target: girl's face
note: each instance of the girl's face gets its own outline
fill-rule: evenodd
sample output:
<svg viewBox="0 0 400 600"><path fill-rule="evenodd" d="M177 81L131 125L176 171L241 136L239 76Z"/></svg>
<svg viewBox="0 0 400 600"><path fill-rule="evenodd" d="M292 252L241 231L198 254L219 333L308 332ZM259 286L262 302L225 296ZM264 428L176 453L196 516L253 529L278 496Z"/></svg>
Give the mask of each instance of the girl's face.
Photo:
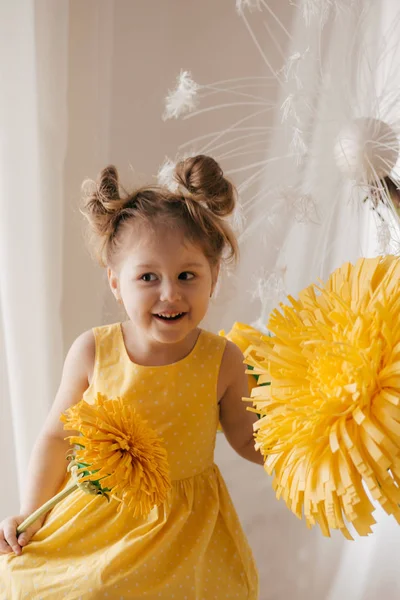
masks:
<svg viewBox="0 0 400 600"><path fill-rule="evenodd" d="M188 241L179 230L160 226L145 229L143 224L137 227L127 228L122 239L122 245L115 270L108 269L109 282L115 297L122 302L131 321L138 333L146 337L148 343L174 344L183 341L198 325L205 316L218 274L218 267L212 268L201 247Z"/></svg>

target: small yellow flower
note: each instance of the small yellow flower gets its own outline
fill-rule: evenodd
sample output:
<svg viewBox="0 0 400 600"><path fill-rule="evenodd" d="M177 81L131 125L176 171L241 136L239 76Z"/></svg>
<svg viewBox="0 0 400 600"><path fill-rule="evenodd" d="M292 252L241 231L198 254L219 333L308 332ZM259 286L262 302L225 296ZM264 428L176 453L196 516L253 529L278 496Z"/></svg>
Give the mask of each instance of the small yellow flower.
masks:
<svg viewBox="0 0 400 600"><path fill-rule="evenodd" d="M273 485L277 494L299 518L304 517L309 527L318 524L324 535L330 535L330 529L339 529L347 538L352 539L348 529L349 522L360 535L368 535L375 521L372 515L374 508L369 496L400 521L400 259L392 255L373 259L360 259L355 266L346 264L333 273L325 286L310 286L300 293L298 301L289 297L291 305L272 312L268 326L274 337L264 337L262 342L248 351L246 361L264 381L271 381L271 386L258 386L252 393L255 410L263 416L256 424L256 446L265 458L265 470L275 476Z"/></svg>
<svg viewBox="0 0 400 600"><path fill-rule="evenodd" d="M82 400L70 408L60 417L65 429L80 433L69 437L70 443L76 445L69 468L71 475L71 481L66 487L27 517L17 528L18 535L78 488L86 493L103 495L108 499L109 495L120 501L118 512L126 505L131 511L134 517L147 516L154 507L163 503L171 486L166 451L157 435L135 411L131 403L123 398L109 399L99 393L92 405Z"/></svg>
<svg viewBox="0 0 400 600"><path fill-rule="evenodd" d="M70 443L77 446L74 456L74 464L85 465L77 470L80 484L86 481L98 482L102 488L109 492L111 496L121 501L120 509L123 504L133 511L134 516L146 516L154 506L162 504L165 500L170 487L169 470L166 452L159 437L136 412L131 403L123 398L110 399L98 393L93 405L83 400L70 408L61 417L65 429L77 431L80 435L70 436Z"/></svg>

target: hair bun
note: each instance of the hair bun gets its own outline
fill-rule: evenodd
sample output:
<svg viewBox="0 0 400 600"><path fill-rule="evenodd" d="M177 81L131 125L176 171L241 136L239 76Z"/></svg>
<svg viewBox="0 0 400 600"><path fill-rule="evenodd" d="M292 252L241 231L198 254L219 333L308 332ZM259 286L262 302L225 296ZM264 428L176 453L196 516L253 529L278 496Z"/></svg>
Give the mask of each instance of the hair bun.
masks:
<svg viewBox="0 0 400 600"><path fill-rule="evenodd" d="M117 170L115 166L109 165L102 170L98 180L97 191L98 199L106 208L110 209L114 208L111 203L116 200L120 200L119 187L119 178Z"/></svg>
<svg viewBox="0 0 400 600"><path fill-rule="evenodd" d="M93 235L105 240L111 236L115 229L115 223L126 201L120 198L119 187L119 179L117 170L115 166L111 165L102 170L96 182L90 181L85 182L90 186L84 185L85 190L83 202L82 212L88 221Z"/></svg>
<svg viewBox="0 0 400 600"><path fill-rule="evenodd" d="M91 214L96 215L104 215L105 219L110 218L115 214L121 211L126 201L120 197L119 184L119 178L117 170L115 166L111 165L102 170L96 182L91 181L85 182L91 185L86 190L84 201L84 212L87 216Z"/></svg>
<svg viewBox="0 0 400 600"><path fill-rule="evenodd" d="M233 212L236 200L234 186L225 178L222 170L218 163L211 157L203 155L198 155L181 161L176 165L175 174L175 178L179 185L186 189L194 201L204 201L209 209L215 214L221 217L227 216Z"/></svg>

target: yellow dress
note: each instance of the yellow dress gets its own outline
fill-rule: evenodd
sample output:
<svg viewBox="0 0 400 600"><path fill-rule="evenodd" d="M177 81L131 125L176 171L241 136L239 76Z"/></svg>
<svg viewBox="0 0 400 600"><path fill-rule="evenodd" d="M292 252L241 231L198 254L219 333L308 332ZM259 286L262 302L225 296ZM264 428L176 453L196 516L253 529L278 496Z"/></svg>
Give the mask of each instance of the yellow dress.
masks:
<svg viewBox="0 0 400 600"><path fill-rule="evenodd" d="M190 355L168 366L145 367L132 363L126 351L120 324L95 328L96 358L93 380L84 397L90 403L99 391L111 398L124 395L131 398L137 411L164 440L171 470L172 488L165 503L153 509L147 518L133 518L125 511L117 512L118 502L77 490L57 505L49 514L44 524L19 557L12 554L0 556L0 600L46 600L50 599L87 600L135 600L144 598L150 600L220 600L225 599L254 600L258 599L258 579L254 560L224 482L214 461L214 450L219 413L216 393L219 370L226 339L202 330Z"/></svg>

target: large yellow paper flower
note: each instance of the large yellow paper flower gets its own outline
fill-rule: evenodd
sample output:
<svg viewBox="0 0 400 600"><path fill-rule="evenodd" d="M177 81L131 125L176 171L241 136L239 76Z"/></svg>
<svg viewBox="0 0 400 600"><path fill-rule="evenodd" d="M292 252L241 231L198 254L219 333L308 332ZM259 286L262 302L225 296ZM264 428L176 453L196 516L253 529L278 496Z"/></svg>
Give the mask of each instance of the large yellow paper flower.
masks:
<svg viewBox="0 0 400 600"><path fill-rule="evenodd" d="M333 273L325 286L311 286L300 293L298 301L289 297L291 304L273 312L267 326L274 336L249 349L246 360L260 376L259 382L271 381L271 386L258 386L252 393L255 410L263 416L256 425L256 446L265 458L265 468L269 474L275 474L274 485L277 494L300 519L304 514L308 527L318 524L325 535L330 535L330 529L340 529L346 537L351 538L348 528L350 522L361 536L371 532L373 506L364 487L386 512L400 520L400 259L392 256L373 259L360 259L355 266L346 264Z"/></svg>
<svg viewBox="0 0 400 600"><path fill-rule="evenodd" d="M93 405L83 400L68 409L61 419L64 423L64 429L78 431L80 436L70 436L70 443L77 445L74 457L75 464L84 465L77 470L80 484L86 481L98 481L102 488L110 491L110 495L119 500L132 511L135 516L146 516L154 506L163 504L170 486L169 471L166 452L159 437L136 412L131 403L123 398L110 399L98 393Z"/></svg>

